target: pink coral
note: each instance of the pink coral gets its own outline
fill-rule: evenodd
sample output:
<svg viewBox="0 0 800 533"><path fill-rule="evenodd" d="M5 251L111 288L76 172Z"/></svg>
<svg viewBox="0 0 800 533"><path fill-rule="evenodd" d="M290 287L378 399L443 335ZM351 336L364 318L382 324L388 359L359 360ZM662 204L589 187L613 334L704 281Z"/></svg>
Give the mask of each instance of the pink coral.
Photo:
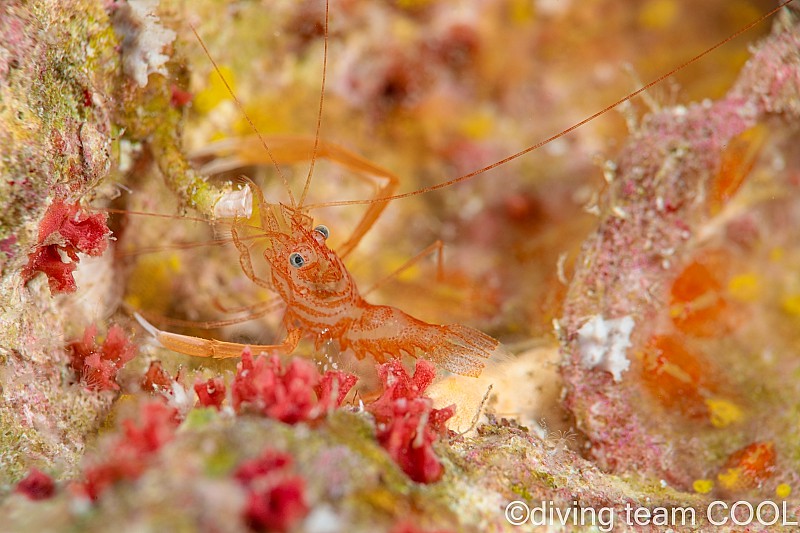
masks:
<svg viewBox="0 0 800 533"><path fill-rule="evenodd" d="M86 328L82 339L71 342L68 346L71 362L71 366L81 381L88 387L95 390L118 390L119 386L116 381L116 377L119 370L136 355L137 347L126 336L123 329L117 325L113 325L108 331L105 341L99 346L95 341L97 330L96 324Z"/></svg>
<svg viewBox="0 0 800 533"><path fill-rule="evenodd" d="M152 457L163 445L171 440L179 423L176 410L166 405L161 401L152 401L142 405L140 413L140 424L136 424L131 420L124 420L122 434L109 444L109 452L103 461L93 465L85 470L85 481L77 485L78 491L95 501L106 488L121 480L132 480L138 478L148 466Z"/></svg>
<svg viewBox="0 0 800 533"><path fill-rule="evenodd" d="M247 503L245 509L245 520L250 528L257 531L286 531L309 511L304 496L305 484L303 479L288 472L292 465L292 457L285 453L267 449L260 457L242 463L233 475L247 490Z"/></svg>
<svg viewBox="0 0 800 533"><path fill-rule="evenodd" d="M302 421L312 421L324 416L326 412L339 406L347 394L357 381L357 377L342 372L328 371L322 377L313 363L298 358L292 359L284 369L278 356L260 356L254 359L250 351L245 350L237 367L237 373L232 384L232 399L234 409L238 412L248 409L292 425Z"/></svg>
<svg viewBox="0 0 800 533"><path fill-rule="evenodd" d="M30 472L24 479L20 481L16 488L16 492L20 493L32 500L39 500L51 498L55 491L55 485L53 479L46 474L35 468L31 468Z"/></svg>
<svg viewBox="0 0 800 533"><path fill-rule="evenodd" d="M51 293L74 292L76 288L73 272L79 259L78 252L94 256L102 255L107 246L107 236L111 233L106 224L107 215L103 213L88 215L83 211L78 203L68 204L61 200L55 200L49 207L40 223L37 244L34 250L29 255L28 263L23 269L21 275L26 285L37 273L44 273L47 277ZM62 260L62 253L69 262Z"/></svg>
<svg viewBox="0 0 800 533"><path fill-rule="evenodd" d="M204 407L213 407L220 411L226 392L226 387L224 381L221 377L217 376L206 381L197 381L193 387L198 397L199 403Z"/></svg>
<svg viewBox="0 0 800 533"><path fill-rule="evenodd" d="M439 480L445 471L435 454L432 446L437 437L446 434L446 421L455 413L455 406L451 405L443 409L434 409L432 400L422 395L435 377L435 367L429 362L422 360L418 361L413 377L409 376L402 364L395 360L379 366L378 371L385 390L380 397L366 408L376 417L378 429L377 439L401 468L412 480L423 483L431 483Z"/></svg>

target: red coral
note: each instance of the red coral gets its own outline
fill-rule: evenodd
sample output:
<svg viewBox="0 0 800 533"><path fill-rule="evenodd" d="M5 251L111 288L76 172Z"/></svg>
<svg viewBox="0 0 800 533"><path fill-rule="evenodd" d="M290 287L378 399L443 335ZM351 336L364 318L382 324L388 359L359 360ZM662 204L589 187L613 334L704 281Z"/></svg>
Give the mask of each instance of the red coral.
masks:
<svg viewBox="0 0 800 533"><path fill-rule="evenodd" d="M55 200L49 207L40 223L36 248L29 255L28 263L23 269L21 275L26 285L37 273L43 273L47 276L51 293L74 292L76 288L73 272L79 259L78 252L94 256L100 256L107 247L107 236L111 233L106 224L107 216L104 212L90 215L83 211L78 203L68 204L61 200ZM62 261L62 252L65 257L69 262Z"/></svg>
<svg viewBox="0 0 800 533"><path fill-rule="evenodd" d="M78 485L78 490L94 501L107 487L119 481L136 479L145 471L154 453L173 438L179 421L176 410L159 401L153 401L142 405L140 415L141 422L137 425L131 420L124 420L123 425L123 433L110 443L108 456L102 461L86 469L84 482Z"/></svg>
<svg viewBox="0 0 800 533"><path fill-rule="evenodd" d="M76 264L70 262L66 263L62 261L58 246L54 245L42 247L37 247L35 251L29 254L28 264L23 268L22 275L23 279L26 285L39 271L47 276L50 290L52 294L74 292L77 288L72 273L76 268Z"/></svg>
<svg viewBox="0 0 800 533"><path fill-rule="evenodd" d="M349 392L355 385L358 379L355 375L339 371L325 371L318 384L313 388L318 398L318 404L325 412L336 408L340 406Z"/></svg>
<svg viewBox="0 0 800 533"><path fill-rule="evenodd" d="M357 380L357 377L341 372L326 372L325 376L321 376L313 363L297 358L291 360L285 370L282 366L281 360L277 355L254 358L248 348L242 354L242 359L237 368L237 373L232 384L232 396L233 406L237 413L246 408L253 410L265 416L290 424L318 419L331 409L338 407Z"/></svg>
<svg viewBox="0 0 800 533"><path fill-rule="evenodd" d="M236 470L234 474L235 479L245 486L251 486L257 478L264 476L275 470L281 470L291 467L292 463L292 458L289 454L275 450L267 449L261 456L255 459L244 461Z"/></svg>
<svg viewBox="0 0 800 533"><path fill-rule="evenodd" d="M124 440L120 445L120 450L128 449L133 452L133 455L151 453L159 449L174 436L174 432L179 422L177 410L159 401L144 403L141 409L141 422L138 426L131 420L123 421L124 433Z"/></svg>
<svg viewBox="0 0 800 533"><path fill-rule="evenodd" d="M30 472L24 479L20 481L16 488L16 492L20 493L32 500L41 500L51 498L55 491L55 483L51 477L35 468L31 468Z"/></svg>
<svg viewBox="0 0 800 533"><path fill-rule="evenodd" d="M166 394L171 394L173 385L177 379L173 379L163 367L160 361L154 360L150 365L141 382L142 391L151 392L158 392Z"/></svg>
<svg viewBox="0 0 800 533"><path fill-rule="evenodd" d="M292 457L285 453L268 449L258 458L243 462L233 475L248 491L244 515L248 526L255 531L286 531L309 512L304 495L305 484L303 478L288 472L292 465Z"/></svg>
<svg viewBox="0 0 800 533"><path fill-rule="evenodd" d="M118 390L119 386L116 382L116 377L119 370L136 355L137 347L126 336L123 329L117 325L113 325L108 331L105 341L99 347L95 341L97 330L96 324L87 327L81 340L71 342L68 346L71 362L71 366L81 381L88 387L95 390Z"/></svg>
<svg viewBox="0 0 800 533"><path fill-rule="evenodd" d="M423 360L418 361L413 377L409 376L402 364L395 360L378 367L379 376L384 386L384 391L380 398L366 408L375 416L378 428L377 439L401 468L412 480L423 483L431 483L437 481L442 477L444 470L434 452L432 444L438 436L446 434L446 421L455 413L455 406L451 405L443 409L434 409L432 400L422 395L435 377L435 366Z"/></svg>
<svg viewBox="0 0 800 533"><path fill-rule="evenodd" d="M211 378L204 382L199 380L194 384L194 389L198 397L199 403L204 407L213 407L220 411L226 392L226 387L223 379L220 376Z"/></svg>
<svg viewBox="0 0 800 533"><path fill-rule="evenodd" d="M171 85L171 94L170 103L172 107L179 108L185 107L187 105L193 100L193 94L187 91L186 91L175 85Z"/></svg>

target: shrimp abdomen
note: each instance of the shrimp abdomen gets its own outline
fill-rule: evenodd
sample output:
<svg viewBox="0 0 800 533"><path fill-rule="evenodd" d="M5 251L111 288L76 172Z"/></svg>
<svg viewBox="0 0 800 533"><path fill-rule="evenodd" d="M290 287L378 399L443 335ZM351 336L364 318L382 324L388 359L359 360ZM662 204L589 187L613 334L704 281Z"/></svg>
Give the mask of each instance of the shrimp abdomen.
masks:
<svg viewBox="0 0 800 533"><path fill-rule="evenodd" d="M359 359L369 355L381 363L388 358L399 358L405 353L414 357L422 357L447 370L461 375L478 377L491 359L502 357L503 350L499 342L491 337L477 330L461 325L441 325L429 324L413 317L394 307L365 304L362 308L361 315L350 323L340 340L343 348L352 348Z"/></svg>

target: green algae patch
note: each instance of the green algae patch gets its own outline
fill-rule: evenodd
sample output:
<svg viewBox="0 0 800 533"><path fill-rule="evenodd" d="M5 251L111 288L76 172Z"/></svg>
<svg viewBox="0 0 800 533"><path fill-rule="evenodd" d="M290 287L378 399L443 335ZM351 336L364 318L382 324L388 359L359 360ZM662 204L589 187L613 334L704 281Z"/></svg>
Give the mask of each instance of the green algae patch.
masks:
<svg viewBox="0 0 800 533"><path fill-rule="evenodd" d="M181 427L184 430L198 430L212 423L218 419L220 415L216 409L208 407L206 408L196 407L189 412Z"/></svg>

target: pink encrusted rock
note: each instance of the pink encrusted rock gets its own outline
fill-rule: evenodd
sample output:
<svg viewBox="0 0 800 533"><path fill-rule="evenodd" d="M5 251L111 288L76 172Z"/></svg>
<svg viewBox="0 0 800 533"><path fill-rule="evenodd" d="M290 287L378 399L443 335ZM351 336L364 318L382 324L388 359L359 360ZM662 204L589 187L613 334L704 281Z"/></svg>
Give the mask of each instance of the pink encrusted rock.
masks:
<svg viewBox="0 0 800 533"><path fill-rule="evenodd" d="M685 260L690 239L710 216L706 192L720 167L723 151L732 140L768 117L778 116L789 123L798 119L800 95L800 26L786 23L761 44L741 74L733 89L720 101L662 110L647 116L617 159L615 176L604 196L604 216L595 234L587 239L565 302L560 328L563 357L562 372L566 387L565 404L591 442L591 453L603 468L622 473L633 464L638 473L656 476L684 487L690 487L693 475L687 461L676 461L681 444L658 433L665 429L637 410L642 392L635 381L640 362L617 383L604 368L583 364L579 332L593 316L608 320L630 317L634 320L629 357L658 328L658 313L669 306L668 284L663 283L673 266L680 266ZM693 453L688 447L680 453Z"/></svg>

